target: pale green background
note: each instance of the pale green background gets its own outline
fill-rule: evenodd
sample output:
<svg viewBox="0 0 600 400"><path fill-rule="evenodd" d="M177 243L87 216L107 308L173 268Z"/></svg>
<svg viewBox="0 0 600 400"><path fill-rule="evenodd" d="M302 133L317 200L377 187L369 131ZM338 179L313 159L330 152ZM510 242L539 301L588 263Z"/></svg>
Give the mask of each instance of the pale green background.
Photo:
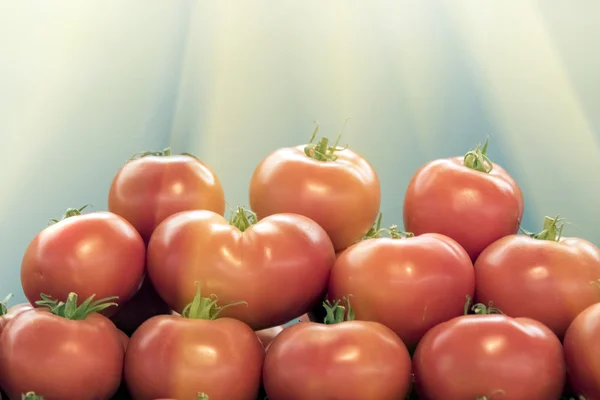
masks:
<svg viewBox="0 0 600 400"><path fill-rule="evenodd" d="M22 300L19 277L21 254L34 235L67 207L92 203L95 210L106 209L109 183L120 166L133 153L172 145L175 151L194 152L215 169L224 185L229 205L247 204L248 181L257 162L274 148L306 142L317 118L325 134L336 135L347 117L351 117L343 141L369 159L379 173L382 183L385 224L400 223L403 192L414 170L430 159L461 154L490 135L492 158L508 169L523 187L527 203L524 227L537 231L543 215L561 213L573 223L566 233L585 237L600 245L599 217L600 129L600 23L600 2L595 0L565 1L471 1L449 0L209 1L143 0L63 1L0 1L0 137L2 141L0 217L0 296L13 291Z"/></svg>

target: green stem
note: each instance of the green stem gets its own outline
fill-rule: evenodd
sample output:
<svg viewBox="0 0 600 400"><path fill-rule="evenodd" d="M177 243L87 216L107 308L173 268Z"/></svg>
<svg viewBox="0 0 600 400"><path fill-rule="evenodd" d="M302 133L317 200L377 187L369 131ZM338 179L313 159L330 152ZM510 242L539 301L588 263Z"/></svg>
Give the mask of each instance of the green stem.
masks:
<svg viewBox="0 0 600 400"><path fill-rule="evenodd" d="M493 164L487 155L488 143L488 139L487 139L482 147L479 143L476 148L466 153L463 159L463 162L465 166L471 169L489 174L493 169Z"/></svg>
<svg viewBox="0 0 600 400"><path fill-rule="evenodd" d="M493 306L492 302L489 302L487 306L481 303L478 303L471 306L472 302L471 296L467 295L465 304L464 309L464 315L468 315L471 312L476 315L481 315L500 314L505 315L502 311L497 308Z"/></svg>
<svg viewBox="0 0 600 400"><path fill-rule="evenodd" d="M242 207L237 207L237 209L232 212L229 222L232 226L234 226L243 232L258 221L255 213L249 210Z"/></svg>
<svg viewBox="0 0 600 400"><path fill-rule="evenodd" d="M355 315L354 311L351 306L350 300L350 296L349 296L342 298L346 304L346 306L340 305L340 300L336 300L332 303L327 299L323 304L326 311L326 315L324 319L324 324L335 324L347 321L352 321L355 319Z"/></svg>
<svg viewBox="0 0 600 400"><path fill-rule="evenodd" d="M12 299L13 295L14 294L10 293L0 302L0 316L6 315L8 311L7 303Z"/></svg>
<svg viewBox="0 0 600 400"><path fill-rule="evenodd" d="M209 400L209 396L207 394L203 393L198 393L198 400Z"/></svg>
<svg viewBox="0 0 600 400"><path fill-rule="evenodd" d="M98 313L111 306L118 306L118 304L112 301L118 299L118 296L110 297L94 301L95 294L91 296L78 306L78 295L72 291L68 296L66 302L56 300L45 294L41 294L42 300L36 301L36 305L48 308L52 314L71 320L83 320L93 313Z"/></svg>
<svg viewBox="0 0 600 400"><path fill-rule="evenodd" d="M65 212L61 218L59 219L50 219L47 225L51 225L59 222L68 218L81 215L83 210L90 206L89 204L83 206L78 209L72 208L67 208Z"/></svg>
<svg viewBox="0 0 600 400"><path fill-rule="evenodd" d="M361 240L381 238L384 236L381 234L387 234L390 238L395 239L414 237L414 234L410 232L404 232L399 230L397 225L393 225L389 228L381 228L382 217L382 213L380 212L377 220L370 230L365 234Z"/></svg>
<svg viewBox="0 0 600 400"><path fill-rule="evenodd" d="M333 146L329 146L329 139L323 136L317 143L313 143L317 135L319 129L319 125L317 121L314 122L316 126L308 145L305 146L304 151L307 156L316 160L325 162L330 161L336 161L338 157L336 153L340 151L345 150L347 146L341 147L343 148L338 147L340 141L345 127L349 119L347 119Z"/></svg>
<svg viewBox="0 0 600 400"><path fill-rule="evenodd" d="M217 319L222 311L230 307L241 305L247 305L247 303L243 301L233 303L223 306L219 306L217 296L213 294L209 297L202 297L201 292L201 286L199 282L196 282L197 290L196 294L191 303L187 304L181 314L185 318L193 319L212 320Z"/></svg>
<svg viewBox="0 0 600 400"><path fill-rule="evenodd" d="M558 242L561 238L563 229L565 224L564 219L557 215L557 216L553 218L548 216L545 217L542 231L535 233L530 232L525 230L521 227L520 229L524 234L534 239L552 241Z"/></svg>
<svg viewBox="0 0 600 400"><path fill-rule="evenodd" d="M36 393L34 392L28 392L21 395L21 400L44 400L44 397L36 395Z"/></svg>
<svg viewBox="0 0 600 400"><path fill-rule="evenodd" d="M161 151L147 151L139 153L134 154L128 161L132 161L138 159L150 156L161 157L168 157L172 155L172 152L170 147L166 147L168 148L165 148ZM190 153L184 152L179 155L183 155L198 159L198 157Z"/></svg>

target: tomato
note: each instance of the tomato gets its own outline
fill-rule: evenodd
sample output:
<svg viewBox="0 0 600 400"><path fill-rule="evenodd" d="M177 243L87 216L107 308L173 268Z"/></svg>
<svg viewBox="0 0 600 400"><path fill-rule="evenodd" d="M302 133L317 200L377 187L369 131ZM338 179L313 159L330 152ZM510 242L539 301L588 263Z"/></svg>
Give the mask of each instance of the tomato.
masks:
<svg viewBox="0 0 600 400"><path fill-rule="evenodd" d="M565 334L563 342L564 349L568 370L568 376L571 387L580 395L585 397L588 400L600 400L600 346L598 346L598 339L600 336L600 303L596 303L588 307L574 319Z"/></svg>
<svg viewBox="0 0 600 400"><path fill-rule="evenodd" d="M352 246L339 256L332 269L329 284L329 296L333 299L351 295L357 319L380 322L397 333L409 349L413 349L424 334L435 325L464 314L465 296L473 296L474 288L474 277L473 266L467 253L454 240L439 234L424 234L416 237L398 232L394 227L389 232L392 237L382 237L378 232L375 237L364 240Z"/></svg>
<svg viewBox="0 0 600 400"><path fill-rule="evenodd" d="M131 336L136 329L145 321L154 316L159 315L167 315L172 313L171 309L157 293L150 279L146 276L138 292L122 307L111 318L114 324L127 335Z"/></svg>
<svg viewBox="0 0 600 400"><path fill-rule="evenodd" d="M561 338L575 317L587 307L600 301L600 294L597 287L591 283L600 279L600 250L588 241L578 238L564 238L559 233L558 219L546 217L543 231L538 234L507 236L494 243L483 252L475 263L476 289L476 298L483 303L491 302L504 313L513 317L530 317L543 323L551 329Z"/></svg>
<svg viewBox="0 0 600 400"><path fill-rule="evenodd" d="M350 308L340 307L337 301L332 304L324 303L328 310L328 317L325 324L302 322L284 329L273 341L267 351L263 369L263 384L269 400L326 400L330 399L351 400L367 399L390 400L403 399L409 391L411 382L411 363L409 353L402 341L393 331L381 324L374 322L353 320ZM345 313L348 320L344 320Z"/></svg>
<svg viewBox="0 0 600 400"><path fill-rule="evenodd" d="M211 400L255 400L259 391L264 353L263 346L251 328L240 321L229 318L216 318L229 306L219 307L212 298L201 297L199 284L198 289L193 301L185 310L181 316L169 315L156 316L143 323L130 339L124 365L125 381L134 400L148 400L161 398L196 399L199 392L205 393Z"/></svg>
<svg viewBox="0 0 600 400"><path fill-rule="evenodd" d="M404 229L418 235L425 233L439 233L450 237L458 242L467 252L474 261L487 246L504 236L517 233L524 209L524 202L521 190L517 184L501 166L491 162L487 156L487 141L483 147L469 152L463 157L435 160L424 165L414 174L405 193L404 206Z"/></svg>
<svg viewBox="0 0 600 400"><path fill-rule="evenodd" d="M170 217L157 227L148 245L148 273L158 293L175 311L180 312L195 292L194 282L201 282L203 293L214 293L224 304L244 300L248 305L224 310L224 316L240 319L256 330L264 329L285 323L309 311L324 296L331 267L335 259L334 249L324 230L313 221L300 215L288 214L272 215L253 225L254 216L239 208L230 223L220 215L207 210L182 212Z"/></svg>
<svg viewBox="0 0 600 400"><path fill-rule="evenodd" d="M49 299L36 303L40 308L19 314L8 323L0 338L0 384L10 398L15 399L20 398L21 393L34 392L48 400L108 400L116 391L121 381L124 352L122 338L111 321L97 312L116 303L108 303L109 299L92 302L88 299L77 307L77 294L70 293L65 304Z"/></svg>
<svg viewBox="0 0 600 400"><path fill-rule="evenodd" d="M526 318L513 318L503 315L464 315L440 324L428 331L420 342L413 356L413 370L415 377L415 384L420 400L463 400L467 399L540 400L559 399L564 387L566 369L561 344L557 337L544 325L534 320Z"/></svg>
<svg viewBox="0 0 600 400"><path fill-rule="evenodd" d="M147 242L155 228L166 218L171 215L182 211L200 209L210 210L222 215L225 210L224 191L218 178L210 167L190 154L172 155L168 148L161 152L147 152L133 158L119 170L112 183L109 191L108 206L109 210L125 218L137 229L143 239Z"/></svg>
<svg viewBox="0 0 600 400"><path fill-rule="evenodd" d="M46 228L36 236L26 249L21 268L21 282L25 296L33 304L42 293L61 301L66 301L68 294L73 291L84 299L94 295L98 298L118 296L117 305L124 304L137 292L142 282L145 269L145 246L143 240L130 223L117 215L109 212L95 212L87 214L80 214L81 210L69 209L62 220ZM105 314L110 316L116 312L116 307L103 310Z"/></svg>
<svg viewBox="0 0 600 400"><path fill-rule="evenodd" d="M34 307L29 303L23 303L15 305L9 308L8 309L6 305L13 295L9 294L0 304L0 336L6 324L16 316L22 312L32 310Z"/></svg>
<svg viewBox="0 0 600 400"><path fill-rule="evenodd" d="M295 213L309 217L323 227L331 239L336 250L343 250L358 240L369 230L379 211L381 196L379 179L373 167L360 155L346 148L342 149L336 146L329 146L327 138L323 138L316 144L312 143L318 131L318 124L310 144L289 148L284 148L274 151L261 162L253 174L250 185L250 205L260 219L278 213Z"/></svg>

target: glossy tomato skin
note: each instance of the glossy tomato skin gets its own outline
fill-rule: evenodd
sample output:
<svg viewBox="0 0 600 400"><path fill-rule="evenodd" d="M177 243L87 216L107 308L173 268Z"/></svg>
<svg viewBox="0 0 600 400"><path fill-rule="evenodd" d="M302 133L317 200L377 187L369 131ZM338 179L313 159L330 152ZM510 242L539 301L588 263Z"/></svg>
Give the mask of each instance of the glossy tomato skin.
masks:
<svg viewBox="0 0 600 400"><path fill-rule="evenodd" d="M363 321L349 321L331 325L303 322L291 326L283 330L274 340L269 347L263 369L263 384L269 400L358 400L367 399L390 400L403 399L409 391L411 382L411 365L409 353L403 343L394 332L379 323Z"/></svg>
<svg viewBox="0 0 600 400"><path fill-rule="evenodd" d="M125 360L125 379L134 400L148 400L160 398L197 399L197 392L205 392L211 400L255 400L259 391L264 353L263 346L252 329L240 321L228 318L221 318L211 321L184 318L174 315L153 317L140 326L130 339Z"/></svg>
<svg viewBox="0 0 600 400"><path fill-rule="evenodd" d="M7 323L19 314L23 312L31 310L35 308L29 303L22 303L8 308L7 313L1 316L0 317L0 336Z"/></svg>
<svg viewBox="0 0 600 400"><path fill-rule="evenodd" d="M467 252L474 261L487 246L504 236L517 233L524 210L524 199L520 188L503 168L494 163L490 174L467 168L463 162L463 156L454 158L436 160L422 166L413 176L406 190L403 209L405 230L418 235L425 233L439 233L450 237L458 242Z"/></svg>
<svg viewBox="0 0 600 400"><path fill-rule="evenodd" d="M108 400L116 391L121 381L124 355L123 338L110 320L99 314L91 314L84 320L70 320L51 314L45 309L35 309L18 315L7 324L0 338L0 384L10 398L17 399L24 393L31 391L43 396L45 400Z"/></svg>
<svg viewBox="0 0 600 400"><path fill-rule="evenodd" d="M435 325L463 314L466 296L474 297L474 275L473 266L467 253L454 240L439 234L424 234L419 236L400 239L384 238L368 239L355 244L340 255L333 266L329 282L328 297L333 300L340 299L349 295L352 306L356 314L356 319L380 322L397 333L409 349L413 349L424 334Z"/></svg>
<svg viewBox="0 0 600 400"><path fill-rule="evenodd" d="M503 315L470 315L459 317L438 325L427 332L419 344L413 356L413 370L416 388L421 400L454 400L475 399L485 396L489 399L518 400L542 400L559 399L564 388L566 369L561 344L557 337L544 325L531 319L523 318L514 319Z"/></svg>
<svg viewBox="0 0 600 400"><path fill-rule="evenodd" d="M587 308L576 317L566 332L563 343L568 372L568 377L570 385L577 394L584 396L586 400L600 400L600 346L598 346L598 340L600 337L600 303L596 303Z"/></svg>
<svg viewBox="0 0 600 400"><path fill-rule="evenodd" d="M475 263L476 290L477 301L486 304L490 301L504 313L513 317L530 317L545 324L561 339L573 319L588 306L600 301L600 293L597 286L590 283L600 279L600 250L588 241L575 238L564 238L559 242L534 239L524 235L512 235L501 239L490 246L484 251Z"/></svg>
<svg viewBox="0 0 600 400"><path fill-rule="evenodd" d="M147 156L130 161L123 166L114 178L109 191L108 206L109 210L125 218L137 229L143 238L147 242L155 228L167 217L182 211L200 209L210 210L222 215L225 210L224 191L218 178L210 167L193 157L184 155L173 155L169 156Z"/></svg>
<svg viewBox="0 0 600 400"><path fill-rule="evenodd" d="M180 312L195 294L197 289L195 282L200 282L203 296L216 295L222 305L243 301L248 304L227 308L221 315L242 320L256 330L264 329L285 323L309 311L324 296L331 267L335 259L333 247L324 230L314 222L303 216L290 214L274 215L266 218L242 232L228 223L221 215L208 211L190 211L177 214L164 221L155 231L148 246L148 273L158 293L175 311Z"/></svg>
<svg viewBox="0 0 600 400"><path fill-rule="evenodd" d="M22 263L21 274L21 283L26 297L33 304L40 299L40 294L44 293L59 301L66 301L68 294L75 291L83 299L95 295L96 300L113 296L120 297L114 301L120 305L125 303L138 291L143 279L145 268L145 246L143 240L131 224L117 215L109 212L95 212L67 218L46 228L35 237L26 250ZM103 313L110 316L117 311L117 307L109 307Z"/></svg>
<svg viewBox="0 0 600 400"><path fill-rule="evenodd" d="M348 149L337 152L337 161L319 161L309 157L304 152L305 145L292 148L279 149L267 156L258 166L251 179L250 188L250 205L260 218L279 213L294 213L303 215L315 221L324 228L331 239L336 250L345 249L358 240L370 229L379 212L381 196L379 179L373 167L360 155Z"/></svg>

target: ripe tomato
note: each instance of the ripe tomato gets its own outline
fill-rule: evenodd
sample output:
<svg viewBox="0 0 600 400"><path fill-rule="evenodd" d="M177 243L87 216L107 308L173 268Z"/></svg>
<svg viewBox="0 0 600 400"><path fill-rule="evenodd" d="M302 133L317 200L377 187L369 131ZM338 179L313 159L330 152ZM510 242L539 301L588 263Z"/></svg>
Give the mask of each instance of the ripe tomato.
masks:
<svg viewBox="0 0 600 400"><path fill-rule="evenodd" d="M564 387L566 369L561 344L557 337L544 325L534 320L526 318L513 318L503 315L464 315L440 324L428 331L418 345L413 357L413 370L415 377L415 384L420 400L462 400L466 399L541 400L559 399Z"/></svg>
<svg viewBox="0 0 600 400"><path fill-rule="evenodd" d="M22 262L21 281L25 296L33 305L42 293L64 302L70 292L75 291L84 299L94 295L99 298L118 296L117 304L124 304L137 292L142 282L145 268L145 246L143 240L130 223L117 215L109 212L95 212L87 214L80 214L80 210L69 209L62 220L46 228L36 236L27 248ZM109 316L116 312L116 308L108 308L103 312Z"/></svg>
<svg viewBox="0 0 600 400"><path fill-rule="evenodd" d="M23 303L15 305L9 308L8 309L6 305L13 295L9 294L0 304L0 336L7 323L19 314L25 311L33 310L31 309L35 308L29 303Z"/></svg>
<svg viewBox="0 0 600 400"><path fill-rule="evenodd" d="M331 239L336 250L343 250L361 238L370 228L379 211L381 195L379 179L374 169L363 157L348 149L328 145L328 138L323 138L316 144L312 144L318 130L318 124L310 144L276 150L265 158L258 166L251 179L250 188L250 205L260 219L274 214L285 213L295 213L309 217L323 227Z"/></svg>
<svg viewBox="0 0 600 400"><path fill-rule="evenodd" d="M253 215L239 208L230 223L220 215L210 211L191 211L179 213L166 219L155 231L148 245L148 273L158 293L175 311L180 312L195 292L194 281L201 282L203 292L215 294L224 304L244 300L248 305L225 310L224 316L240 319L256 330L264 329L285 323L309 311L324 296L331 267L335 259L333 247L324 230L313 221L300 215L284 214L270 216L253 225Z"/></svg>
<svg viewBox="0 0 600 400"><path fill-rule="evenodd" d="M409 354L403 343L395 333L383 325L376 322L360 321L353 321L351 309L346 310L336 302L332 305L325 303L329 309L326 324L303 322L291 326L285 329L276 337L268 348L263 369L263 384L269 400L318 400L335 399L354 400L365 399L394 400L403 399L409 391L411 382L411 363ZM348 315L348 320L344 322L344 314Z"/></svg>
<svg viewBox="0 0 600 400"><path fill-rule="evenodd" d="M457 241L467 252L473 261L490 244L507 235L517 233L524 209L524 202L522 192L516 183L502 167L490 161L486 154L487 142L484 146L468 153L463 157L435 160L424 165L414 174L405 193L404 206L404 226L406 230L418 235L425 233L438 233L443 234Z"/></svg>
<svg viewBox="0 0 600 400"><path fill-rule="evenodd" d="M116 391L121 381L124 352L122 338L111 321L97 312L116 303L106 303L112 298L92 302L90 298L77 307L77 295L71 292L65 304L47 299L36 304L41 308L19 314L7 324L0 338L0 384L10 398L16 399L21 397L21 393L34 392L48 400L108 400Z"/></svg>
<svg viewBox="0 0 600 400"><path fill-rule="evenodd" d="M264 353L263 346L251 328L240 321L229 318L217 318L227 306L219 307L214 299L201 297L199 285L198 290L192 303L187 306L181 316L169 315L156 316L143 323L130 339L124 365L125 381L134 400L149 400L161 398L195 399L198 392L205 393L212 400L255 400L259 391Z"/></svg>
<svg viewBox="0 0 600 400"><path fill-rule="evenodd" d="M600 399L600 346L598 346L598 339L600 336L600 303L597 303L587 308L575 318L566 332L563 343L568 372L568 376L571 387L580 395L584 397L588 400L596 400Z"/></svg>
<svg viewBox="0 0 600 400"><path fill-rule="evenodd" d="M566 238L559 235L558 219L546 217L543 231L539 234L507 236L490 245L480 256L475 264L476 288L476 297L479 302L486 303L491 302L504 313L513 317L530 317L543 323L555 332L558 337L562 338L566 330L576 316L590 305L600 301L600 294L597 287L591 283L600 279L600 250L588 241L577 238Z"/></svg>
<svg viewBox="0 0 600 400"><path fill-rule="evenodd" d="M155 228L167 217L181 211L200 209L210 210L222 215L225 209L224 193L221 183L211 168L190 154L172 155L168 148L161 152L147 152L133 158L122 167L114 178L109 191L108 206L109 210L125 218L137 229L143 239L147 242Z"/></svg>
<svg viewBox="0 0 600 400"><path fill-rule="evenodd" d="M425 234L415 237L408 234L405 238L393 227L390 231L392 237L380 237L379 233L373 238L364 240L350 247L339 256L331 271L328 294L330 298L335 299L351 295L357 319L380 322L397 333L409 349L413 349L424 334L435 325L463 314L466 295L473 297L474 287L474 277L473 266L467 253L454 240L439 234Z"/></svg>

